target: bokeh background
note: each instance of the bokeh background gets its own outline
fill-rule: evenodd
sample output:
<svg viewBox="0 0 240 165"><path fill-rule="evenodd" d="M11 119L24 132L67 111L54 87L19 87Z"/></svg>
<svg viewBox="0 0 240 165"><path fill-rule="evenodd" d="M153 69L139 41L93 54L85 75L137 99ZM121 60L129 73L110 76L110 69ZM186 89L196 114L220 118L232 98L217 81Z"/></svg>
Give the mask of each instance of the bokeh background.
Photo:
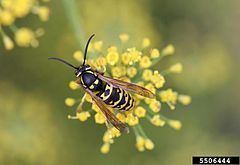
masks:
<svg viewBox="0 0 240 165"><path fill-rule="evenodd" d="M15 48L11 51L6 51L0 46L0 164L120 164L127 164L131 165L140 164L177 164L181 165L190 164L192 155L240 155L240 148L240 85L239 67L240 37L240 0L217 0L205 1L193 0L177 1L157 0L153 1L143 0L124 0L120 1L114 0L81 0L77 1L69 0L50 0L51 18L45 25L30 16L16 23L33 27L44 27L45 35L40 38L40 44L38 48ZM73 52L82 48L87 37L92 33L96 33L96 40L104 40L105 44L117 43L118 36L122 31L130 34L132 43L136 44L144 37L149 37L155 47L160 48L171 42L176 48L176 54L161 62L158 67L178 61L183 62L184 68L183 74L171 76L167 79L172 87L182 93L187 93L191 95L193 100L192 104L186 108L180 107L170 116L182 121L183 127L181 131L174 131L168 127L156 128L146 123L144 127L148 134L155 143L155 150L141 153L134 148L135 139L133 134L123 136L117 140L110 153L106 155L102 155L99 150L101 144L104 127L96 126L92 119L84 123L67 120L67 116L75 110L64 105L64 99L69 96L78 96L78 92L73 92L67 87L70 80L74 79L73 71L66 67L47 60L49 56L62 57L76 64L72 56ZM72 18L73 14L78 21L74 23Z"/></svg>

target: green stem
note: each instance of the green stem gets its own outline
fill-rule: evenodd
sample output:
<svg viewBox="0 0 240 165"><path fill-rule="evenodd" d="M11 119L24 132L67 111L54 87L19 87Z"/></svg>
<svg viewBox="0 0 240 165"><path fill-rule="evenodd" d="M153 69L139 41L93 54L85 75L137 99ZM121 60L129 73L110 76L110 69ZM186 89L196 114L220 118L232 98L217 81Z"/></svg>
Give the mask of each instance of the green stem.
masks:
<svg viewBox="0 0 240 165"><path fill-rule="evenodd" d="M10 28L14 34L18 29L17 26L15 24L11 24L13 25L10 25Z"/></svg>
<svg viewBox="0 0 240 165"><path fill-rule="evenodd" d="M143 130L140 124L137 124L136 127L142 135L143 137L147 139L148 138L144 131Z"/></svg>
<svg viewBox="0 0 240 165"><path fill-rule="evenodd" d="M77 7L76 0L62 0L68 20L71 26L73 31L74 31L75 37L78 43L81 50L83 51L84 50L84 46L85 40L84 42L85 36L85 34L83 30L83 27L81 26L82 22L80 17L79 14Z"/></svg>

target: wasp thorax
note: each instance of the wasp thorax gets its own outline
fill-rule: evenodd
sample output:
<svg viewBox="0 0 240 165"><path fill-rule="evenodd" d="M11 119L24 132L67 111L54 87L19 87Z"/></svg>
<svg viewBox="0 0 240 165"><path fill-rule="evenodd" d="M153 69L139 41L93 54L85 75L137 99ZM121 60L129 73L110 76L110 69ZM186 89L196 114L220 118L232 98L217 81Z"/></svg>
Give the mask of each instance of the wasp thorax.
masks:
<svg viewBox="0 0 240 165"><path fill-rule="evenodd" d="M85 66L81 66L80 68L75 71L76 78L77 77L78 77L84 72L88 70L91 70L91 67L88 65L83 65Z"/></svg>

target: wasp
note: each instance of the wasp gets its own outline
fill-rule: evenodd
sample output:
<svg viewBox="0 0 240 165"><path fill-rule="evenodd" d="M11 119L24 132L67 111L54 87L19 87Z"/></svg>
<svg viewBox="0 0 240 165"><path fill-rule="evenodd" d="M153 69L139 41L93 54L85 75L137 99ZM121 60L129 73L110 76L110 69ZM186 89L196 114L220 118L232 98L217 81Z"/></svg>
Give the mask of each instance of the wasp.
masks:
<svg viewBox="0 0 240 165"><path fill-rule="evenodd" d="M75 69L76 83L87 93L92 97L92 99L103 113L107 120L107 122L111 124L121 132L128 133L129 131L127 125L120 121L109 109L109 107L120 111L128 111L131 109L133 109L135 101L133 97L129 92L138 94L145 97L152 98L154 97L154 94L146 88L139 86L135 84L112 78L106 76L102 73L92 68L86 64L86 60L89 43L94 36L94 34L89 38L85 47L84 58L82 65L77 67L62 59L53 57L47 58L51 60L56 60L61 62Z"/></svg>

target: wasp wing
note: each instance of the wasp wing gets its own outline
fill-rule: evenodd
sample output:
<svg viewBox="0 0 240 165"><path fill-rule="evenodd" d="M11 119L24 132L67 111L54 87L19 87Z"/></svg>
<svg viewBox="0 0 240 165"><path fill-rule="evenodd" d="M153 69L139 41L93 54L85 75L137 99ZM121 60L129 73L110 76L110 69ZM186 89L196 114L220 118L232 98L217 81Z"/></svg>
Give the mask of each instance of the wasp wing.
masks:
<svg viewBox="0 0 240 165"><path fill-rule="evenodd" d="M81 83L77 80L76 82L90 95L96 104L103 113L107 119L108 123L109 122L122 133L129 133L129 129L126 124L122 123L106 106L104 102L98 97L90 90L83 87Z"/></svg>
<svg viewBox="0 0 240 165"><path fill-rule="evenodd" d="M97 73L97 75L101 80L106 81L106 82L111 84L115 87L121 88L127 91L135 93L145 97L152 98L156 97L155 96L151 91L145 88L135 84L131 83L116 79L108 77L105 76L99 73Z"/></svg>

